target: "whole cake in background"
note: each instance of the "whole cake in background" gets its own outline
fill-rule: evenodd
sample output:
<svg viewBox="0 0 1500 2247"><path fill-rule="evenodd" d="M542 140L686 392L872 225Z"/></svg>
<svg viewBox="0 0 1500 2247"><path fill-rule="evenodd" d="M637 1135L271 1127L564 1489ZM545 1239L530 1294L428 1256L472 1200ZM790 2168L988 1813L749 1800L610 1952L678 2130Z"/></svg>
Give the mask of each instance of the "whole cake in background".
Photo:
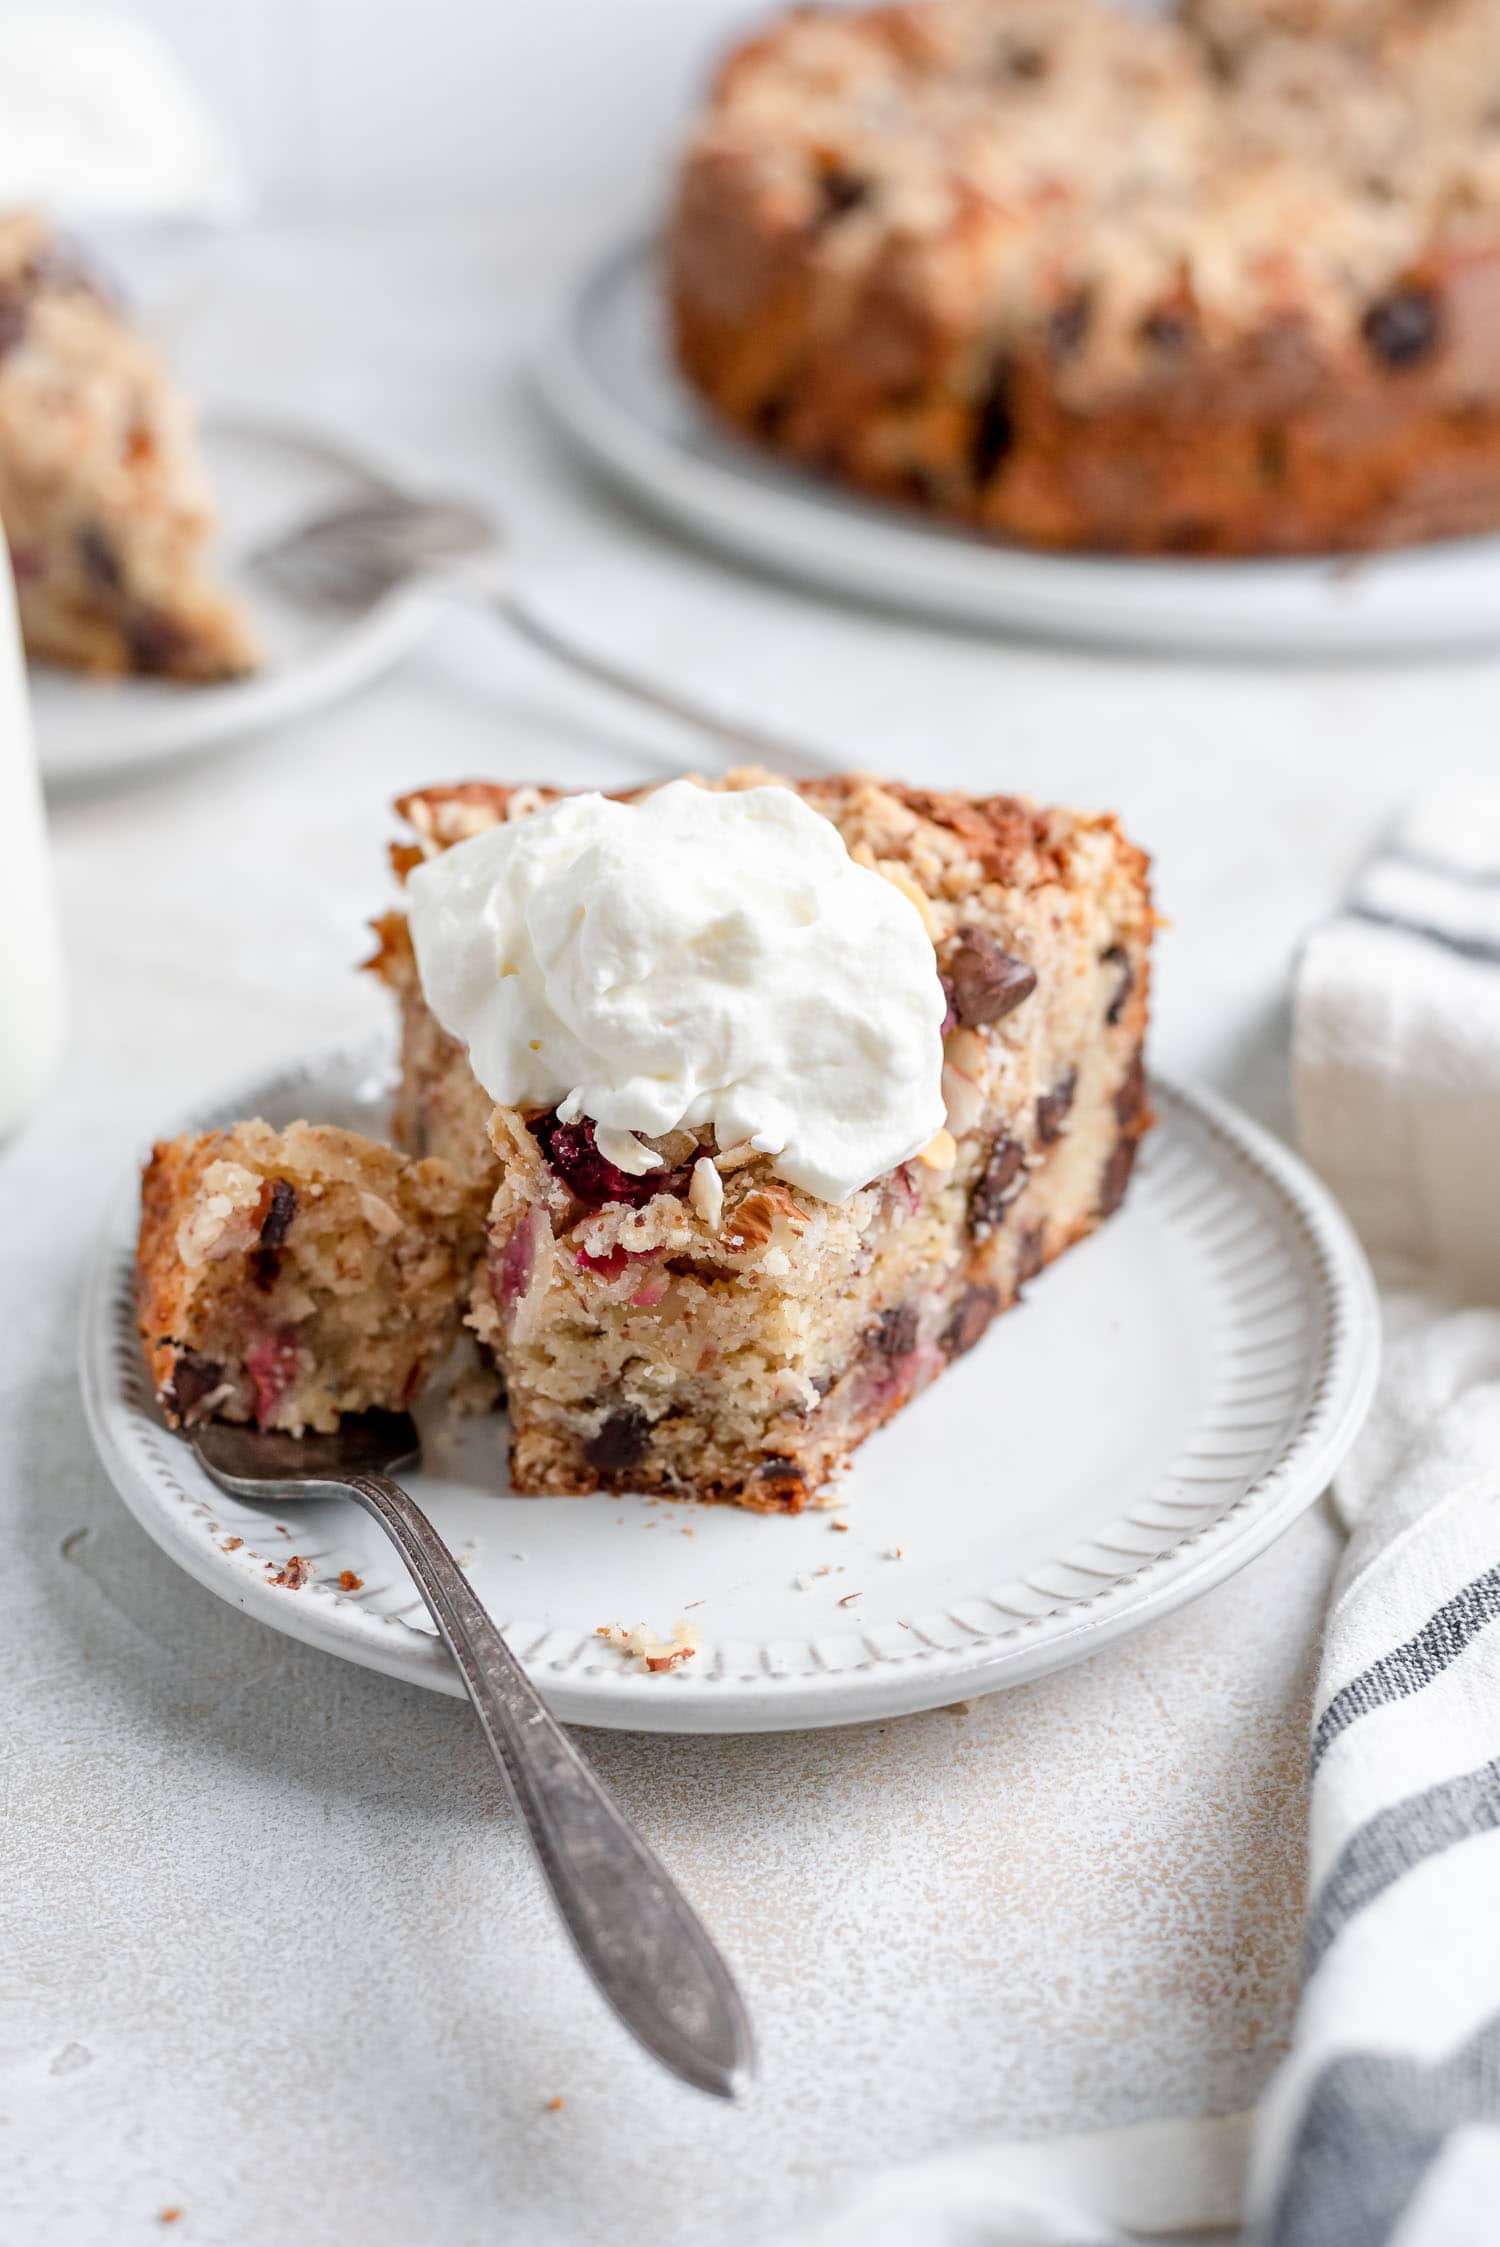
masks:
<svg viewBox="0 0 1500 2247"><path fill-rule="evenodd" d="M214 511L199 461L189 408L158 359L70 253L30 214L0 215L0 518L9 544L27 655L97 673L131 673L203 682L232 678L254 668L258 650L248 619L203 574L204 553L214 531Z"/></svg>
<svg viewBox="0 0 1500 2247"><path fill-rule="evenodd" d="M218 1415L291 1430L330 1426L345 1411L412 1403L464 1318L509 1393L512 1486L525 1493L637 1490L785 1512L828 1501L853 1448L980 1342L1031 1277L1119 1208L1150 1115L1142 1063L1153 925L1145 858L1110 818L842 776L790 786L747 772L609 798L479 782L426 789L401 800L411 839L393 853L408 908L381 920L375 969L400 1000L403 1036L394 1151L345 1132L254 1123L159 1145L148 1168L137 1271L141 1334L154 1389L174 1424Z"/></svg>
<svg viewBox="0 0 1500 2247"><path fill-rule="evenodd" d="M665 253L679 365L714 410L746 436L833 478L994 534L1050 547L1206 555L1315 552L1427 539L1500 525L1500 0L1189 0L1176 17L1147 18L1105 0L922 0L852 13L798 9L748 41L725 62L684 158Z"/></svg>

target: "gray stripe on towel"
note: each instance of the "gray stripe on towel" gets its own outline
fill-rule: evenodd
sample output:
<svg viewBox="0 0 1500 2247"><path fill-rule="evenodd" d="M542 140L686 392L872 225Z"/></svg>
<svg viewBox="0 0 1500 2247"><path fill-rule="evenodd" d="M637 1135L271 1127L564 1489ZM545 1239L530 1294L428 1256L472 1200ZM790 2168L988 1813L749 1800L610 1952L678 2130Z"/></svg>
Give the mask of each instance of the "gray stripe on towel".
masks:
<svg viewBox="0 0 1500 2247"><path fill-rule="evenodd" d="M1311 1752L1311 1769L1316 1770L1325 1752L1349 1725L1375 1708L1412 1695L1445 1670L1481 1629L1500 1616L1500 1568L1500 1564L1455 1592L1410 1639L1376 1662L1335 1693L1315 1726Z"/></svg>
<svg viewBox="0 0 1500 2247"><path fill-rule="evenodd" d="M1420 921L1355 900L1348 909L1354 917L1374 925L1391 928L1430 942L1461 957L1485 963L1500 963L1500 944L1482 939L1463 937L1434 924Z"/></svg>
<svg viewBox="0 0 1500 2247"><path fill-rule="evenodd" d="M1265 2247L1386 2247L1451 2132L1469 2124L1500 2122L1500 2017L1496 2015L1446 2059L1428 2067L1408 2057L1356 2051L1332 2060L1310 2084L1265 2238Z"/></svg>
<svg viewBox="0 0 1500 2247"><path fill-rule="evenodd" d="M1309 1926L1304 1957L1304 1978L1310 1978L1333 1941L1359 1912L1413 1868L1457 1844L1500 1827L1500 1757L1477 1769L1437 1784L1375 1814L1349 1838L1321 1887Z"/></svg>

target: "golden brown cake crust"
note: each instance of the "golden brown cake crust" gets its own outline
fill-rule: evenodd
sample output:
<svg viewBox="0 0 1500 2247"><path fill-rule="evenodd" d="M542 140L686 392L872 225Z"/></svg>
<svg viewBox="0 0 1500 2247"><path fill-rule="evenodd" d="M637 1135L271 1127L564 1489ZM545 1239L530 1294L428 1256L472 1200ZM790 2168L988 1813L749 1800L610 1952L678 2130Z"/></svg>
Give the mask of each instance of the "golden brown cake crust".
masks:
<svg viewBox="0 0 1500 2247"><path fill-rule="evenodd" d="M1143 879L1150 863L1145 852L1122 836L1116 816L1045 808L1016 795L975 796L958 791L934 791L856 771L791 782L761 768L747 767L730 772L711 785L738 788L771 784L791 787L857 843L861 816L873 810L887 831L882 836L892 855L908 856L921 826L947 839L992 882L1029 885L1066 876L1068 840L1084 832L1109 833ZM392 846L392 866L400 878L423 858L493 826L560 800L567 792L547 785L471 781L432 785L397 798L395 809L419 840ZM405 941L401 916L386 916L375 924L381 950L370 964L379 971L381 954ZM652 792L650 786L610 792L614 801L633 802ZM908 822L889 832L891 806L911 816Z"/></svg>
<svg viewBox="0 0 1500 2247"><path fill-rule="evenodd" d="M667 283L679 364L715 412L752 441L890 500L1042 546L1148 553L1254 554L1336 550L1465 533L1500 523L1500 10L1479 0L1198 0L1180 22L1145 23L1098 0L921 0L848 15L798 9L744 45L722 69L684 159L667 240Z"/></svg>

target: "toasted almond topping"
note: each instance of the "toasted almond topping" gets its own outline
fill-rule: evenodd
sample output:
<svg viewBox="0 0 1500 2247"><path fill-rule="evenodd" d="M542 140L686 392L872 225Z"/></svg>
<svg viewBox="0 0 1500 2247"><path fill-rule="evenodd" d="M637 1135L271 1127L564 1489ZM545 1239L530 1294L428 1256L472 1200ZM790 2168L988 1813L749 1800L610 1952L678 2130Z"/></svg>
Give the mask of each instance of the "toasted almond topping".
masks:
<svg viewBox="0 0 1500 2247"><path fill-rule="evenodd" d="M190 1269L249 1245L254 1236L253 1225L264 1182L254 1173L238 1165L218 1161L204 1172L204 1196L179 1225L176 1238L179 1255Z"/></svg>
<svg viewBox="0 0 1500 2247"><path fill-rule="evenodd" d="M450 846L486 831L494 825L494 813L488 805L449 801L437 806L431 829L442 844Z"/></svg>
<svg viewBox="0 0 1500 2247"><path fill-rule="evenodd" d="M916 1159L925 1166L935 1171L951 1171L955 1165L957 1158L957 1148L952 1132L945 1128L939 1131L920 1152Z"/></svg>
<svg viewBox="0 0 1500 2247"><path fill-rule="evenodd" d="M915 879L907 866L896 860L882 859L876 862L876 871L902 893L917 909L928 937L935 941L941 931L930 900Z"/></svg>
<svg viewBox="0 0 1500 2247"><path fill-rule="evenodd" d="M778 1184L769 1183L751 1191L731 1214L727 1230L729 1235L752 1247L765 1245L772 1237L779 1223L784 1223L794 1234L806 1230L807 1216L788 1190Z"/></svg>
<svg viewBox="0 0 1500 2247"><path fill-rule="evenodd" d="M724 1199L722 1179L712 1160L701 1156L693 1165L688 1196L690 1205L698 1217L712 1230L717 1231L722 1218Z"/></svg>
<svg viewBox="0 0 1500 2247"><path fill-rule="evenodd" d="M984 1082L989 1048L980 1032L972 1028L959 1026L950 1031L944 1043L944 1065L969 1081L981 1086Z"/></svg>
<svg viewBox="0 0 1500 2247"><path fill-rule="evenodd" d="M941 1082L948 1131L957 1137L962 1137L971 1131L978 1120L983 1108L983 1097L978 1086L965 1076L945 1064Z"/></svg>
<svg viewBox="0 0 1500 2247"><path fill-rule="evenodd" d="M380 1196L366 1190L361 1190L358 1198L361 1211L372 1230L388 1239L403 1229L404 1221L396 1210Z"/></svg>
<svg viewBox="0 0 1500 2247"><path fill-rule="evenodd" d="M714 1159L715 1165L721 1174L730 1174L756 1159L757 1151L751 1141L747 1139L717 1153Z"/></svg>
<svg viewBox="0 0 1500 2247"><path fill-rule="evenodd" d="M663 1157L630 1132L601 1125L595 1129L595 1143L602 1158L627 1175L640 1176L663 1166Z"/></svg>

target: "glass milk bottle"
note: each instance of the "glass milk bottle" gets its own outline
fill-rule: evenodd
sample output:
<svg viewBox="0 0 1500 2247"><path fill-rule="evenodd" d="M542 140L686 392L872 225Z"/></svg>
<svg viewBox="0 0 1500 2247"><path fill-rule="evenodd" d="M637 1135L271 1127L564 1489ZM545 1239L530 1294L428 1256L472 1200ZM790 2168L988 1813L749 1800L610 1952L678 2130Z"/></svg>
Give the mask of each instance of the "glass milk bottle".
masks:
<svg viewBox="0 0 1500 2247"><path fill-rule="evenodd" d="M12 580L4 543L0 538L0 1147L19 1130L44 1092L59 1056L62 1026L62 976L50 882L46 834Z"/></svg>

